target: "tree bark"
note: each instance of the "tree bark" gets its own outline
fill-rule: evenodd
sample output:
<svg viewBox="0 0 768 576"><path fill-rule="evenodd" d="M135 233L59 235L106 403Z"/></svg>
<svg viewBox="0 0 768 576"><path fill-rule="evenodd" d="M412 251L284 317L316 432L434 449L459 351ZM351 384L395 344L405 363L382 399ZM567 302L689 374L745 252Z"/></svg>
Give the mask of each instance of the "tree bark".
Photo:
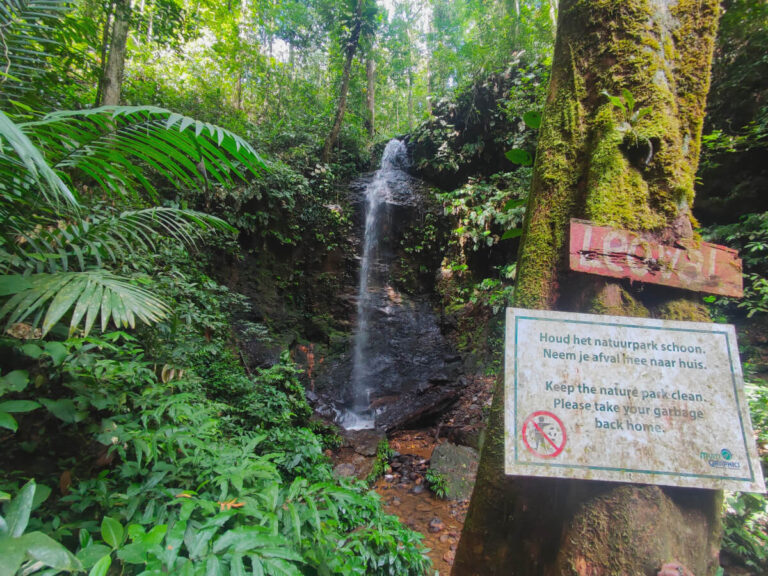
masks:
<svg viewBox="0 0 768 576"><path fill-rule="evenodd" d="M112 24L112 17L114 5L113 2L107 3L102 34L100 57L101 57L98 78L98 82L94 106L101 105L106 66L106 62L108 54L108 48L111 34Z"/></svg>
<svg viewBox="0 0 768 576"><path fill-rule="evenodd" d="M414 104L413 93L413 71L410 66L408 69L408 90L407 99L408 121L408 127L409 133L413 131Z"/></svg>
<svg viewBox="0 0 768 576"><path fill-rule="evenodd" d="M345 60L339 92L339 99L333 124L330 132L325 141L322 153L322 162L329 163L331 150L336 143L338 139L346 109L347 96L350 80L352 64L357 50L362 29L362 10L363 0L358 0L356 8L356 15L354 24L348 41L345 50Z"/></svg>
<svg viewBox="0 0 768 576"><path fill-rule="evenodd" d="M549 14L550 20L552 27L552 33L556 38L557 10L557 0L549 0Z"/></svg>
<svg viewBox="0 0 768 576"><path fill-rule="evenodd" d="M375 79L375 61L369 57L366 63L367 88L366 99L367 111L366 126L369 137L373 137L375 133Z"/></svg>
<svg viewBox="0 0 768 576"><path fill-rule="evenodd" d="M568 223L572 216L633 231L652 231L665 243L693 235L690 212L719 6L717 0L561 0L552 73L544 114L519 260L515 302L518 307L706 321L708 312L682 290L654 287L639 288L628 283L567 272ZM504 441L503 380L498 379L476 484L452 572L453 576L534 575L602 576L610 574L655 575L665 562L680 561L697 576L716 574L721 537L720 510L723 495L718 491L598 482L505 476L503 469ZM637 119L610 104L603 91L618 97L627 88L640 108L649 107L650 113Z"/></svg>
<svg viewBox="0 0 768 576"><path fill-rule="evenodd" d="M101 105L119 105L120 99L126 53L127 40L130 22L131 8L130 0L115 0L114 19L111 36L109 54L102 82Z"/></svg>

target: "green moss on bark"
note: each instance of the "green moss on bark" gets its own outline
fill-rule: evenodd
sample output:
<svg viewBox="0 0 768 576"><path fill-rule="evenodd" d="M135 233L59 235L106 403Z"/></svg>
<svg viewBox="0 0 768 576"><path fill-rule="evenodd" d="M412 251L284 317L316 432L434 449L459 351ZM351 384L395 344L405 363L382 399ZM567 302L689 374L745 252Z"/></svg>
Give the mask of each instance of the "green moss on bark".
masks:
<svg viewBox="0 0 768 576"><path fill-rule="evenodd" d="M601 289L591 301L588 311L597 314L602 314L618 316L639 317L650 317L651 315L646 306L626 290L622 288L616 283L609 283Z"/></svg>
<svg viewBox="0 0 768 576"><path fill-rule="evenodd" d="M711 322L711 318L708 308L702 303L691 298L679 298L667 302L661 305L658 309L657 315L661 318L671 320Z"/></svg>
<svg viewBox="0 0 768 576"><path fill-rule="evenodd" d="M554 60L519 259L515 304L524 308L556 309L562 305L559 282L566 277L569 218L582 218L635 231L652 231L665 240L691 235L690 213L718 6L717 0L561 0ZM535 484L503 477L503 400L495 400L474 494L454 565L453 576L484 574L571 574L600 576L610 574L656 574L664 561L679 560L698 574L713 574L718 564L712 552L719 542L719 520L711 511L718 498L716 492L700 490L663 490L657 487L617 486L584 489L585 494L574 493L589 482L536 480ZM638 292L612 280L594 280L594 286L571 298L577 310L647 317L652 306L657 316L673 319L705 320L699 305L679 297L679 290ZM649 107L651 112L642 118L628 119L600 93L618 95L629 89L639 107ZM590 281L571 282L568 290ZM546 495L540 491L540 484L552 489Z"/></svg>
<svg viewBox="0 0 768 576"><path fill-rule="evenodd" d="M561 5L562 17L556 52L565 63L553 70L534 172L534 181L520 254L517 306L552 308L558 297L558 268L563 268L569 218L575 215L602 224L640 231L663 231L692 204L709 70L716 22L717 2L710 0L684 0L676 4L646 0L581 0ZM608 103L602 92L619 96L624 88L630 91L637 103L635 108L648 107L651 113L633 122L628 134L625 114Z"/></svg>
<svg viewBox="0 0 768 576"><path fill-rule="evenodd" d="M625 133L618 130L614 112L609 106L602 106L596 114L593 129L596 135L596 142L592 150L588 176L589 185L586 199L585 214L586 218L598 224L633 230L644 230L662 227L664 223L663 217L652 210L650 206L650 193L649 186L640 170L632 165L622 149L622 145L626 138ZM645 138L638 138L638 145L643 146Z"/></svg>
<svg viewBox="0 0 768 576"><path fill-rule="evenodd" d="M584 89L581 81L571 68L566 68L550 82L563 87L554 94L554 101L546 106L547 121L543 124L539 140L539 151L534 169L541 193L530 199L524 228L526 241L518 260L518 269L523 273L518 276L515 297L516 305L526 308L546 307L555 293L556 282L555 277L567 238L568 221L575 208L579 174L577 169L578 155L583 147L584 136L583 121L584 112L578 96L584 98Z"/></svg>

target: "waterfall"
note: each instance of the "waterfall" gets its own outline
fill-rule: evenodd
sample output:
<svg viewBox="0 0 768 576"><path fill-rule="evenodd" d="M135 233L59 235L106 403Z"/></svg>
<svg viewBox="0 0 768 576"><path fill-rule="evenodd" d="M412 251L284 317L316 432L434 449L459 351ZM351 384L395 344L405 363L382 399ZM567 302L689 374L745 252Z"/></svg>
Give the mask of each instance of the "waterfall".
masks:
<svg viewBox="0 0 768 576"><path fill-rule="evenodd" d="M401 179L403 174L402 169L407 163L407 151L403 142L393 139L386 146L382 156L381 166L365 189L365 221L357 299L357 325L353 342L351 381L353 398L350 407L340 416L340 424L347 429L362 429L374 427L374 415L370 407L370 395L373 390L376 371L376 355L371 353L372 323L372 316L378 300L377 296L382 289L387 287L389 264L388 260L381 250L382 214L384 205L392 200L391 182Z"/></svg>

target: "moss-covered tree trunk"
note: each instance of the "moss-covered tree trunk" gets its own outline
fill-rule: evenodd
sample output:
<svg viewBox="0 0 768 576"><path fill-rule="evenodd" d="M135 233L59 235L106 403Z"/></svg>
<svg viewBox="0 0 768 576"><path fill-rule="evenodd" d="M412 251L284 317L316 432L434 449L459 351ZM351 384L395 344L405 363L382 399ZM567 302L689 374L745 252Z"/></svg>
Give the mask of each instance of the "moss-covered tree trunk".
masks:
<svg viewBox="0 0 768 576"><path fill-rule="evenodd" d="M518 265L516 306L685 320L707 320L707 311L686 291L663 287L644 286L567 272L567 243L570 217L578 217L628 230L653 232L663 242L692 236L691 207L718 10L717 0L561 0L552 75L541 130L533 182ZM698 576L715 574L721 535L719 516L722 495L716 491L554 479L506 477L503 472L503 384L498 382L477 481L452 575L655 575L664 563L677 561ZM636 111L648 107L650 112L635 117L610 102L606 94L618 96L628 89Z"/></svg>

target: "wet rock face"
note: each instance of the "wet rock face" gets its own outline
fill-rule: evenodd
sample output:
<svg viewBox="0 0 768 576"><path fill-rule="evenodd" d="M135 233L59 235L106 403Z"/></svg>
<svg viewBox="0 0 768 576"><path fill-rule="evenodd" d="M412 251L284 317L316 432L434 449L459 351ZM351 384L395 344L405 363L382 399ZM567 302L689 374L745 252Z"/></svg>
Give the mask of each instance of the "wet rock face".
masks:
<svg viewBox="0 0 768 576"><path fill-rule="evenodd" d="M368 380L370 384L369 409L375 416L376 427L388 431L429 423L458 399L462 381L462 365L459 357L452 352L450 345L441 334L437 319L426 297L410 297L393 291L389 294L381 295L373 319L376 325L374 336L367 344L366 351L371 359ZM315 383L318 400L316 408L323 416L331 418L355 398L351 380L352 368L351 351L347 351L339 357L328 359L318 367Z"/></svg>
<svg viewBox="0 0 768 576"><path fill-rule="evenodd" d="M442 334L439 315L435 312L429 293L407 293L399 289L396 275L399 263L409 256L400 249L404 232L414 229L423 218L424 196L423 186L403 171L398 170L387 176L387 199L379 206L375 232L379 239L370 262L365 300L368 337L358 344L358 353L366 357L362 383L365 391L363 411L374 419L376 428L387 431L431 422L458 398L462 368L461 361ZM351 406L360 407L360 372L353 378L354 342L351 336L346 351L333 358L328 358L318 367L314 382L318 398L315 409L325 417L337 417ZM362 255L366 203L364 194L375 178L369 175L350 185L350 205L354 207L358 246ZM350 291L343 298L358 300L363 296Z"/></svg>
<svg viewBox="0 0 768 576"><path fill-rule="evenodd" d="M385 434L378 430L370 429L368 430L358 430L342 431L342 436L351 449L357 454L368 457L376 457L379 445L387 439Z"/></svg>

